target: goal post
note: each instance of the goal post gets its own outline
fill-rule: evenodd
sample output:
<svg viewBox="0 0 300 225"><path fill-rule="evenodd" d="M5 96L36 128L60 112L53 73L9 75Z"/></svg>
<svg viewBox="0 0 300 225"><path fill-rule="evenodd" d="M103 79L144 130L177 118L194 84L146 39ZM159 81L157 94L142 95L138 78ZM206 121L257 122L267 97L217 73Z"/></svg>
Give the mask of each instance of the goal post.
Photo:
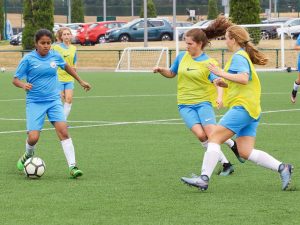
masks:
<svg viewBox="0 0 300 225"><path fill-rule="evenodd" d="M253 24L239 25L246 28L252 35L252 39L258 40L256 47L266 55L269 60L268 64L263 66L255 65L257 71L282 71L289 67L293 67L297 61L293 62L293 57L286 57L286 52L292 48L291 40L285 39L284 35L278 35L278 31L284 26L280 23L275 23L271 24ZM211 45L206 47L205 50L211 57L219 61L220 65L224 66L224 62L226 62L233 53L228 52L225 44L224 40L211 40ZM197 27L177 27L175 32L176 48L176 55L178 55L180 50L185 48L185 44L182 38L180 38L184 32ZM251 32L255 30L259 32Z"/></svg>
<svg viewBox="0 0 300 225"><path fill-rule="evenodd" d="M153 68L159 66L161 67L165 67L169 68L169 51L167 47L128 47L123 50L123 51L117 66L115 70L117 72L152 72Z"/></svg>

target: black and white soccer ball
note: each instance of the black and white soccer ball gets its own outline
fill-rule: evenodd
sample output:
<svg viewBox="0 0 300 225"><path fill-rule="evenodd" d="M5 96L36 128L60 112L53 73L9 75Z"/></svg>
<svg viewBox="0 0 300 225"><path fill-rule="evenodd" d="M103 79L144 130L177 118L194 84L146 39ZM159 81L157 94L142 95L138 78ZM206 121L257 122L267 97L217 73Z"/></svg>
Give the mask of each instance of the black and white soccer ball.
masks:
<svg viewBox="0 0 300 225"><path fill-rule="evenodd" d="M36 178L40 178L44 174L46 167L45 163L44 162L41 158L37 157L32 157L28 159L27 159L25 163L24 164L24 172L27 177L35 179Z"/></svg>

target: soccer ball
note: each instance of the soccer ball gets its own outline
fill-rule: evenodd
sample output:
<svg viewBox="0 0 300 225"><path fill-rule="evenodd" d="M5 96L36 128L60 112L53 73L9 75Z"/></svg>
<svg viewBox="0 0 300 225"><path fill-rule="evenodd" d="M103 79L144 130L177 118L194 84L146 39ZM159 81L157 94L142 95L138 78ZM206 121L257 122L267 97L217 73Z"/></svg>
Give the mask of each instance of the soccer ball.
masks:
<svg viewBox="0 0 300 225"><path fill-rule="evenodd" d="M46 166L44 162L41 158L37 157L32 157L28 159L27 159L25 163L24 164L24 172L27 177L32 178L39 178L44 174Z"/></svg>
<svg viewBox="0 0 300 225"><path fill-rule="evenodd" d="M1 72L5 72L7 70L3 67L0 68Z"/></svg>

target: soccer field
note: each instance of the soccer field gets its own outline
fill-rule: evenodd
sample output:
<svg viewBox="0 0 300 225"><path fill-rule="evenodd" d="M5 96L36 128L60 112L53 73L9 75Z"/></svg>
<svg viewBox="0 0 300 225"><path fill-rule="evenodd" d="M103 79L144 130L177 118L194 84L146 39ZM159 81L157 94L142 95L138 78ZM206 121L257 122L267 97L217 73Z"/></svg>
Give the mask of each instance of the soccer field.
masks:
<svg viewBox="0 0 300 225"><path fill-rule="evenodd" d="M68 169L61 146L51 125L46 121L44 128L35 153L45 161L47 167L44 176L38 180L29 180L16 170L16 162L23 152L26 138L25 109L25 92L11 85L12 73L6 72L0 74L1 93L0 98L0 137L1 145L0 168L0 225L26 225L40 224L45 225L107 225L164 224L177 225L203 224L242 225L269 224L288 225L300 223L299 179L300 157L299 131L300 123L300 96L296 105L290 102L290 92L297 73L260 73L262 88L262 119L258 128L256 148L267 151L279 159L293 164L295 168L290 191L282 192L279 174L257 166L249 162L241 165L227 146L222 147L226 156L234 163L235 171L230 177L212 176L209 188L205 193L180 183L180 177L200 172L204 152L200 144L183 123L178 114L176 103L176 79L166 79L156 74L95 72L81 73L82 77L93 85L93 89L86 93L76 84L75 96L69 120L70 132L74 143L79 167L83 170L84 176L76 180L68 179ZM219 118L226 110L216 111Z"/></svg>

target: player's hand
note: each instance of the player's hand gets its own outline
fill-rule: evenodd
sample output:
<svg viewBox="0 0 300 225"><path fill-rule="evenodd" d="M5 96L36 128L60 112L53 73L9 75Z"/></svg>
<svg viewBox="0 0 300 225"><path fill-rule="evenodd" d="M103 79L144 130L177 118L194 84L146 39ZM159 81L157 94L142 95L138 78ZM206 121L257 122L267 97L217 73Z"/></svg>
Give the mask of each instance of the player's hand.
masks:
<svg viewBox="0 0 300 225"><path fill-rule="evenodd" d="M222 98L217 98L216 102L217 104L217 108L219 109L223 108L223 102Z"/></svg>
<svg viewBox="0 0 300 225"><path fill-rule="evenodd" d="M154 67L153 69L153 73L161 73L162 69L161 67Z"/></svg>
<svg viewBox="0 0 300 225"><path fill-rule="evenodd" d="M32 88L32 84L30 83L24 83L23 88L25 91L31 90Z"/></svg>
<svg viewBox="0 0 300 225"><path fill-rule="evenodd" d="M208 68L210 71L211 72L216 75L222 77L222 73L223 71L217 66L211 63L209 63Z"/></svg>
<svg viewBox="0 0 300 225"><path fill-rule="evenodd" d="M91 85L88 83L84 81L81 81L80 84L84 89L85 91L89 91L91 89Z"/></svg>
<svg viewBox="0 0 300 225"><path fill-rule="evenodd" d="M218 78L214 80L215 85L216 85L223 88L228 88L228 84L221 78Z"/></svg>

